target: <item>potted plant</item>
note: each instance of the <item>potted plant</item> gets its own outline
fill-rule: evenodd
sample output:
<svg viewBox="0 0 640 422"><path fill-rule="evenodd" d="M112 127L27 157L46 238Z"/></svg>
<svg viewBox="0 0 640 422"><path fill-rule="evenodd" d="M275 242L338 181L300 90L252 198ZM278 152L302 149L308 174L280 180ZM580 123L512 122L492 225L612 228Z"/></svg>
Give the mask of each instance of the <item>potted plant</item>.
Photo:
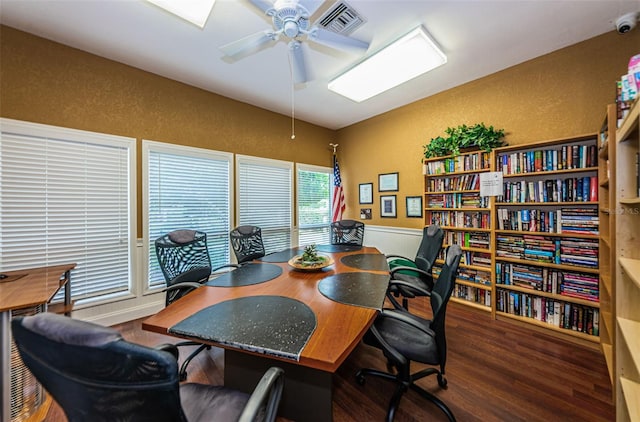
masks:
<svg viewBox="0 0 640 422"><path fill-rule="evenodd" d="M424 150L424 157L427 158L449 155L458 155L461 150L472 148L480 149L489 152L494 148L504 145L502 139L504 136L504 129L496 129L492 126L486 127L484 123L481 123L470 126L464 124L456 127L448 127L445 131L446 137L439 136L431 139L430 143L423 146Z"/></svg>

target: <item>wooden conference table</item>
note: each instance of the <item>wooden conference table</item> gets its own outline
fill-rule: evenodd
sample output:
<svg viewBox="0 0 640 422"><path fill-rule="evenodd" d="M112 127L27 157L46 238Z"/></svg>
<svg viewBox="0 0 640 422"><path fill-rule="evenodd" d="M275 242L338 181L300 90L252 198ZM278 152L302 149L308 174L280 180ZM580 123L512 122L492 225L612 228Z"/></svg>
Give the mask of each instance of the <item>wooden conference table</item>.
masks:
<svg viewBox="0 0 640 422"><path fill-rule="evenodd" d="M285 389L278 414L290 419L309 421L328 421L332 419L332 375L357 345L382 307L389 279L386 258L376 248L332 245L318 245L318 251L333 257L334 264L319 271L307 272L294 269L288 265L287 260L303 251L295 248L272 254L210 281L143 322L142 329L203 342L225 349L224 381L226 386L251 392L266 369L271 366L281 366L285 371Z"/></svg>

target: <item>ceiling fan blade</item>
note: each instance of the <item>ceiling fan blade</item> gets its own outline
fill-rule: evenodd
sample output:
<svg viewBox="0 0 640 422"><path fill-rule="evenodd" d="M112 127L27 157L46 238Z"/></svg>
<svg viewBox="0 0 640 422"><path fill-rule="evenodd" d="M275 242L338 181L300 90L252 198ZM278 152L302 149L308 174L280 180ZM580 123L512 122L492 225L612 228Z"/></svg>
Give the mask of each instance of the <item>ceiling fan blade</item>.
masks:
<svg viewBox="0 0 640 422"><path fill-rule="evenodd" d="M268 10L273 8L273 2L266 0L249 0L252 4L266 14Z"/></svg>
<svg viewBox="0 0 640 422"><path fill-rule="evenodd" d="M301 84L307 82L307 73L302 45L299 41L291 41L288 45L289 53L289 57L294 84Z"/></svg>
<svg viewBox="0 0 640 422"><path fill-rule="evenodd" d="M309 39L317 43L333 48L363 53L368 49L369 43L357 39L332 32L316 26L314 26L309 33Z"/></svg>
<svg viewBox="0 0 640 422"><path fill-rule="evenodd" d="M227 44L220 47L219 48L227 57L235 59L240 58L255 52L268 43L276 39L277 34L270 30L264 30Z"/></svg>

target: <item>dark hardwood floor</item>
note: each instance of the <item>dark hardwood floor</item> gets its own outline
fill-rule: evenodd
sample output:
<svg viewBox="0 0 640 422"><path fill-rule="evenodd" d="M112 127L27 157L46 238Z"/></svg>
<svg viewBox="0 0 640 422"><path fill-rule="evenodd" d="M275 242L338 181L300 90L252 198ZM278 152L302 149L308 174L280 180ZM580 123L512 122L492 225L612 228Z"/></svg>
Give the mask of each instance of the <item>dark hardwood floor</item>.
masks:
<svg viewBox="0 0 640 422"><path fill-rule="evenodd" d="M601 352L508 322L491 320L488 314L451 302L447 315L448 358L447 369L448 389L440 390L434 376L419 380L419 384L439 397L449 406L458 421L545 421L615 421L615 411L611 399L611 388L605 362ZM334 376L334 402L333 415L335 421L384 421L387 405L394 388L392 382L370 377L362 387L355 382L354 373L361 367L385 368L386 362L379 350L360 344ZM200 354L189 366L189 382L221 384L223 380L223 350L214 348ZM395 421L445 421L444 413L412 390L403 397ZM149 345L177 341L172 338L141 330L141 321L134 321L117 326L128 340ZM62 422L67 419L54 403L46 419L47 422ZM411 311L423 315L426 301L419 297L411 302Z"/></svg>

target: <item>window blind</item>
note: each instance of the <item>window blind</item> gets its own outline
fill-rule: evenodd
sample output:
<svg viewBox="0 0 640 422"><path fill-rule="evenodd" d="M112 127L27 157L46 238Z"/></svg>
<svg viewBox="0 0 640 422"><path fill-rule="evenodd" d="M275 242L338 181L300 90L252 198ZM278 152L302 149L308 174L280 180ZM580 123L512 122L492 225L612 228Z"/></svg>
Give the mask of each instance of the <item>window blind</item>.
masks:
<svg viewBox="0 0 640 422"><path fill-rule="evenodd" d="M165 281L157 261L154 243L157 238L168 232L179 229L192 229L206 232L208 246L213 268L230 262L229 232L231 227L231 194L232 154L190 147L166 144L150 141L143 141L143 159L146 164L145 179L146 192L145 207L148 253L148 288L164 287Z"/></svg>
<svg viewBox="0 0 640 422"><path fill-rule="evenodd" d="M127 138L2 119L2 131L0 147L0 268L4 271L69 263L78 264L72 274L71 290L74 301L130 292L132 277L132 253L135 236L132 221L135 215L133 166L135 162L135 140Z"/></svg>
<svg viewBox="0 0 640 422"><path fill-rule="evenodd" d="M297 192L298 243L302 247L313 243L318 244L326 244L330 243L329 234L329 225L331 221L331 182L330 177L332 172L331 168L300 164L296 165L297 180L296 186Z"/></svg>
<svg viewBox="0 0 640 422"><path fill-rule="evenodd" d="M254 225L262 228L262 235L266 254L291 247L292 217L292 181L293 163L247 156L237 156L238 196L238 217L239 225Z"/></svg>

